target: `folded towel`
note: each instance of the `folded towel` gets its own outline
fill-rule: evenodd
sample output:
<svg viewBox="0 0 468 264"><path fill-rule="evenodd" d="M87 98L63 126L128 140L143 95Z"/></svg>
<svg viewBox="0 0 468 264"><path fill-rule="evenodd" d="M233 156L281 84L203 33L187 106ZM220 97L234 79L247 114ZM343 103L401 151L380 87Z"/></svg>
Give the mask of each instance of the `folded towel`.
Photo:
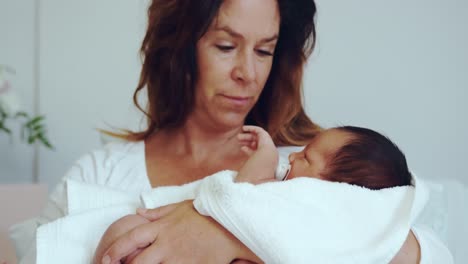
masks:
<svg viewBox="0 0 468 264"><path fill-rule="evenodd" d="M273 182L255 186L247 183L234 183L235 171L222 171L200 181L176 187L160 187L144 193L137 197L103 186L93 185L71 180L66 181L67 193L68 211L66 216L39 227L37 233L37 263L89 263L102 235L110 224L125 215L134 213L137 207L153 208L189 199L195 199L194 204L199 212L213 217L237 237L266 263L387 263L403 244L412 222L425 201L424 188L403 187L374 191L351 185L327 182L308 178L300 178L284 182ZM299 227L311 227L306 229Z"/></svg>
<svg viewBox="0 0 468 264"><path fill-rule="evenodd" d="M211 216L233 234L266 263L360 263L388 263L399 250L406 238L412 223L425 205L427 198L426 190L419 181L417 191L412 186L398 187L375 191L352 185L330 182L308 178L298 178L284 182L273 182L255 186L248 183L233 183L233 179L228 172L208 178L201 184L199 192L194 204L197 210L202 214Z"/></svg>

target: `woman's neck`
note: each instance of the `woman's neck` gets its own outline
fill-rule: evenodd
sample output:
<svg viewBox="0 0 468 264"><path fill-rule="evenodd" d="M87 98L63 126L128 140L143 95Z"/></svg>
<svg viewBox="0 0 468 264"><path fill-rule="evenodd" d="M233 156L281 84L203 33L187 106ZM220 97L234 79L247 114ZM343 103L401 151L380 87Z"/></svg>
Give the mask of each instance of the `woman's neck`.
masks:
<svg viewBox="0 0 468 264"><path fill-rule="evenodd" d="M163 129L157 133L159 147L163 146L167 146L166 150L170 151L172 155L188 158L189 157L195 162L203 162L211 158L216 157L222 158L237 157L241 154L239 142L236 135L243 129L240 127L221 130L209 128L189 119L183 127L171 129Z"/></svg>
<svg viewBox="0 0 468 264"><path fill-rule="evenodd" d="M145 146L145 155L148 177L152 186L179 185L197 180L221 170L239 170L248 157L241 150L237 135L241 131L241 127L223 130L208 129L209 126L204 125L200 122L195 122L188 120L183 127L170 129L168 128L160 130L147 140Z"/></svg>

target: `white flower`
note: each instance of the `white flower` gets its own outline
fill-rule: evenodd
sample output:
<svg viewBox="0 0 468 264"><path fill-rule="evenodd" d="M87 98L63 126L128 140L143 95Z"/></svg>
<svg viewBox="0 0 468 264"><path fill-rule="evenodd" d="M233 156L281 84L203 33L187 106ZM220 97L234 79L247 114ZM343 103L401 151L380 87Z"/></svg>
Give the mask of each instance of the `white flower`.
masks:
<svg viewBox="0 0 468 264"><path fill-rule="evenodd" d="M14 92L9 81L6 79L3 73L0 68L0 105L3 110L9 115L12 116L19 112L21 109L21 105L19 99Z"/></svg>
<svg viewBox="0 0 468 264"><path fill-rule="evenodd" d="M10 92L5 94L0 94L0 105L7 115L12 116L21 111L20 103L18 97L14 94Z"/></svg>

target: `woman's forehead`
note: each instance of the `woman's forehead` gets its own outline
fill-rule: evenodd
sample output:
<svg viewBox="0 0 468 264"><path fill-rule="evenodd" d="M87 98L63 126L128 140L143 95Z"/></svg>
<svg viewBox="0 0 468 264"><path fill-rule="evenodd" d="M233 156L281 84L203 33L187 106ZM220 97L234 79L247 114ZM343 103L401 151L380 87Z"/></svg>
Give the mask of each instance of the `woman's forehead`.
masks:
<svg viewBox="0 0 468 264"><path fill-rule="evenodd" d="M240 34L244 34L253 33L267 35L261 37L270 37L273 35L278 34L279 28L280 18L277 1L275 0L225 0L221 6L210 28L211 30L229 28L230 30Z"/></svg>

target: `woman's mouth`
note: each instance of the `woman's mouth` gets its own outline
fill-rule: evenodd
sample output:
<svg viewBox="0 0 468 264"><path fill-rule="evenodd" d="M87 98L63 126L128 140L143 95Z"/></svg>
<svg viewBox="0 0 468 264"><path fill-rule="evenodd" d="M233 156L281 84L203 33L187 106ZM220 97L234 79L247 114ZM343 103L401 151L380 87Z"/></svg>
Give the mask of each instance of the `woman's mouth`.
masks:
<svg viewBox="0 0 468 264"><path fill-rule="evenodd" d="M221 95L226 103L237 107L244 107L248 105L251 98L251 97L240 96L222 95Z"/></svg>

